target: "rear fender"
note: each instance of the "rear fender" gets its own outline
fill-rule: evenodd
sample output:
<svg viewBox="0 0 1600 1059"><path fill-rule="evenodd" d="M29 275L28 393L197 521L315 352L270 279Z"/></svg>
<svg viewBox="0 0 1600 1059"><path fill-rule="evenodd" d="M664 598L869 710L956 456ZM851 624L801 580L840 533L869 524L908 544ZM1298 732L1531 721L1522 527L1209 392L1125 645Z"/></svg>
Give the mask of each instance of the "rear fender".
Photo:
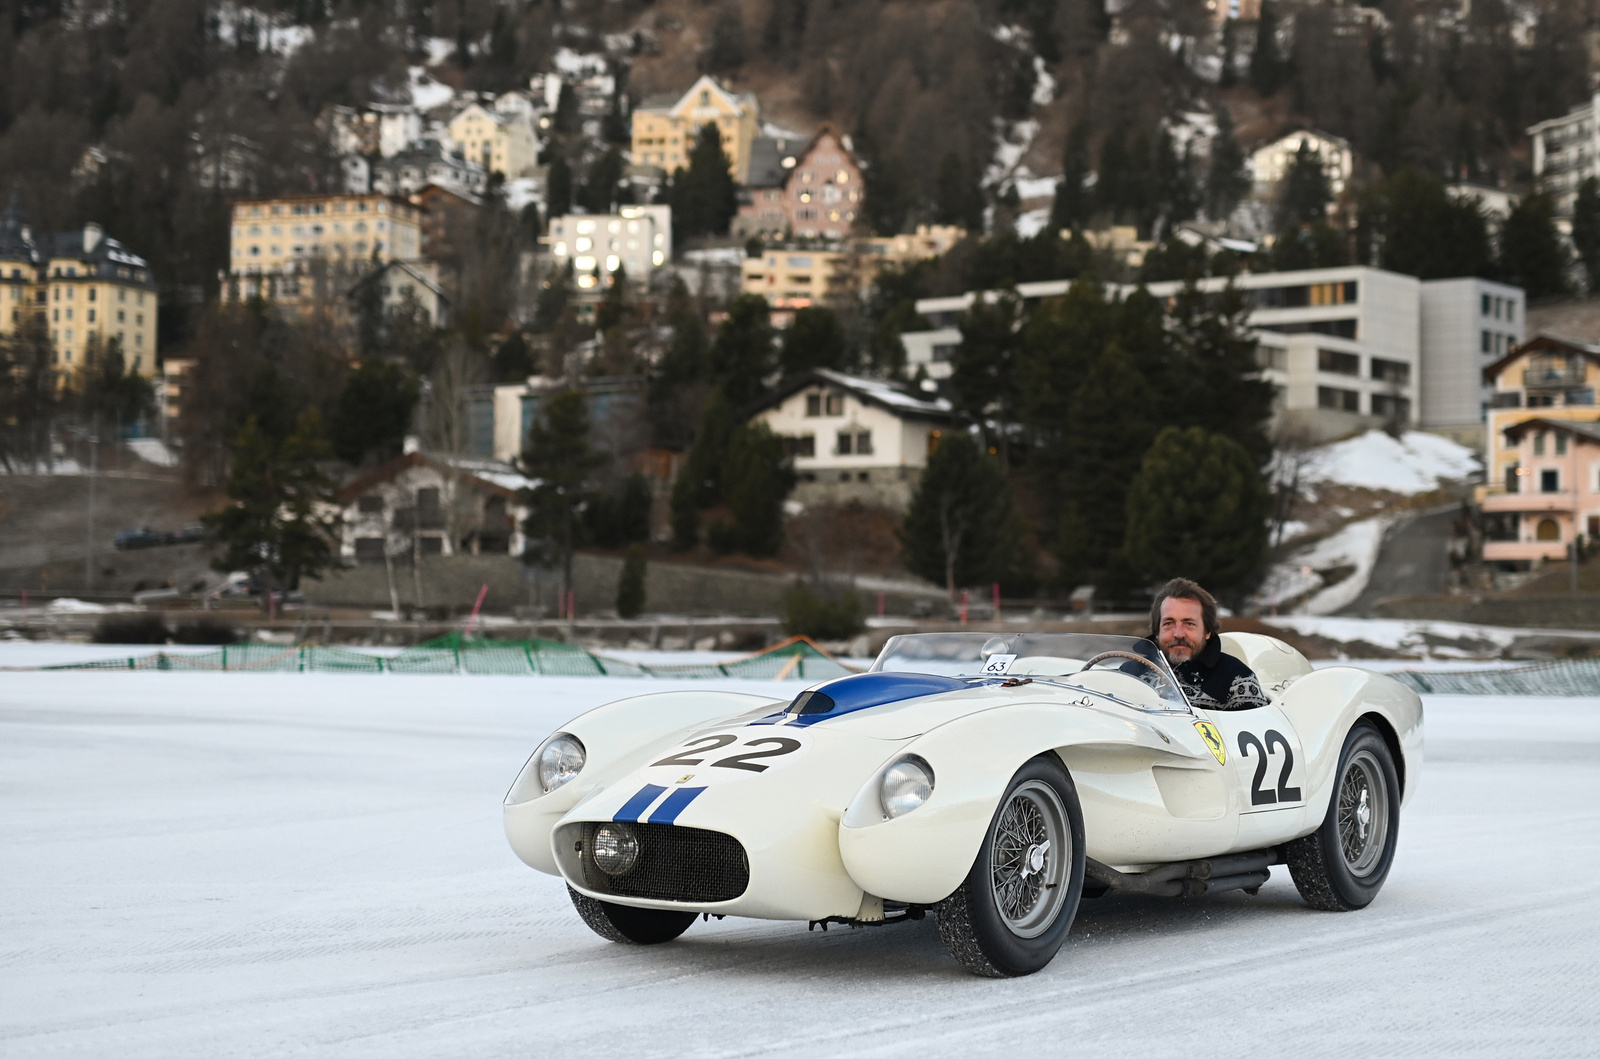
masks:
<svg viewBox="0 0 1600 1059"><path fill-rule="evenodd" d="M551 849L551 834L557 822L595 790L642 765L665 740L743 714L758 716L779 707L783 701L768 696L734 692L693 690L655 693L614 701L579 716L556 729L576 736L585 746L586 765L575 779L547 795L537 783L536 764L531 755L507 795L503 807L503 825L515 855L531 867L550 874L560 874Z"/></svg>
<svg viewBox="0 0 1600 1059"><path fill-rule="evenodd" d="M1091 707L1025 703L994 709L946 723L905 745L879 767L857 793L838 825L840 850L845 869L866 892L885 899L920 904L934 904L952 893L968 874L1000 800L1016 771L1041 752L1064 756L1095 751L1139 758L1146 769L1151 760L1186 761L1205 752L1196 735L1194 750L1161 738L1156 728L1131 710L1123 716ZM881 805L880 784L884 770L907 754L922 757L934 770L934 791L925 804L894 820L887 819Z"/></svg>

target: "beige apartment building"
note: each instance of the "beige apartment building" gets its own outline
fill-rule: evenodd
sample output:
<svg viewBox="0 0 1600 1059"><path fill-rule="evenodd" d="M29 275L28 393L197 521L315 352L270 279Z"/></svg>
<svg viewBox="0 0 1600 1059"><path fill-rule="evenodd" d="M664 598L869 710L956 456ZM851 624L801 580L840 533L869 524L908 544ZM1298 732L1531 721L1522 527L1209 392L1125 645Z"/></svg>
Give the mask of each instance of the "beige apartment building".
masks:
<svg viewBox="0 0 1600 1059"><path fill-rule="evenodd" d="M748 178L752 147L758 131L759 105L754 94L729 92L708 76L702 76L688 91L677 97L667 95L647 98L632 114L632 160L634 164L657 166L669 173L680 167L687 167L694 142L702 125L711 124L718 128L724 151L730 159L730 170L736 182L745 183Z"/></svg>
<svg viewBox="0 0 1600 1059"><path fill-rule="evenodd" d="M0 336L33 326L50 335L53 363L66 379L92 365L102 350L120 348L127 369L149 377L156 373L158 291L148 264L92 223L76 230L35 238L15 199L0 220Z"/></svg>
<svg viewBox="0 0 1600 1059"><path fill-rule="evenodd" d="M451 140L459 148L466 160L480 166L488 173L500 172L509 179L530 175L538 164L538 143L530 123L521 114L501 113L474 102L458 113L447 126Z"/></svg>
<svg viewBox="0 0 1600 1059"><path fill-rule="evenodd" d="M230 245L230 269L223 295L225 301L242 301L257 297L276 303L308 306L341 298L348 289L377 263L417 260L421 255L422 209L403 199L380 195L331 194L235 200L233 207Z"/></svg>
<svg viewBox="0 0 1600 1059"><path fill-rule="evenodd" d="M762 295L774 310L793 310L823 303L831 297L870 283L880 270L942 255L966 236L965 230L955 226L919 225L914 233L854 240L835 250L769 248L757 257L744 259L741 265L741 292Z"/></svg>

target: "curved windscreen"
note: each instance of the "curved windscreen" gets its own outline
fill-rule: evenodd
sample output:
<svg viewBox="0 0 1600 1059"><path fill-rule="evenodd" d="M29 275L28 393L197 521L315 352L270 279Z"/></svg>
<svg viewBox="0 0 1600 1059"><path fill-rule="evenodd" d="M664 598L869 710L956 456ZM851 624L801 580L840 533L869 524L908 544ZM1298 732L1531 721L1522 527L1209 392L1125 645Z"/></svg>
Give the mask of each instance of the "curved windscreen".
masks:
<svg viewBox="0 0 1600 1059"><path fill-rule="evenodd" d="M963 677L1023 677L1107 693L1098 674L1123 674L1134 677L1155 693L1160 702L1156 709L1190 710L1186 699L1160 649L1148 639L1121 635L956 632L898 635L888 640L869 672L901 672Z"/></svg>

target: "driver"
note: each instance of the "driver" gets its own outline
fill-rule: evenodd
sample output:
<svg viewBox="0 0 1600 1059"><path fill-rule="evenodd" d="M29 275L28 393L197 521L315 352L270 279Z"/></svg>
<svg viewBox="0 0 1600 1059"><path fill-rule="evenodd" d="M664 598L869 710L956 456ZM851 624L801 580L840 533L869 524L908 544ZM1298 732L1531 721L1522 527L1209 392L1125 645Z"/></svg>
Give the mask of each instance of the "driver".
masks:
<svg viewBox="0 0 1600 1059"><path fill-rule="evenodd" d="M1244 710L1263 706L1268 703L1254 672L1240 660L1222 651L1216 601L1212 595L1194 581L1175 577L1159 590L1152 605L1150 637L1166 657L1193 707L1215 710Z"/></svg>

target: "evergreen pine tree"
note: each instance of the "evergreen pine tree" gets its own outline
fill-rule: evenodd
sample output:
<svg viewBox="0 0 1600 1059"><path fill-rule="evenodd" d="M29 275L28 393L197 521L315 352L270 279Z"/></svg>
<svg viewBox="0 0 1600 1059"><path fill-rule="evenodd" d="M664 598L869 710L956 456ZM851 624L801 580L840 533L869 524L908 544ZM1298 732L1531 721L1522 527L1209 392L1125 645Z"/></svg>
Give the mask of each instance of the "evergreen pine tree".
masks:
<svg viewBox="0 0 1600 1059"><path fill-rule="evenodd" d="M723 149L720 134L715 124L708 123L700 127L689 156L689 168L676 170L668 193L673 212L674 240L680 242L697 236L725 234L737 208L735 184L730 171L730 161Z"/></svg>
<svg viewBox="0 0 1600 1059"><path fill-rule="evenodd" d="M950 602L955 602L957 588L1001 580L1012 566L1020 550L1009 484L997 461L985 456L968 436L948 433L928 459L899 533L904 563L914 574L946 587Z"/></svg>
<svg viewBox="0 0 1600 1059"><path fill-rule="evenodd" d="M1226 105L1219 105L1216 114L1217 131L1212 140L1206 184L1207 215L1213 220L1225 220L1230 216L1250 189L1250 178L1245 167L1244 154L1234 135L1234 128L1230 113Z"/></svg>
<svg viewBox="0 0 1600 1059"><path fill-rule="evenodd" d="M572 556L580 541L579 513L589 496L591 474L605 459L591 449L589 441L590 424L586 400L581 392L569 389L546 400L526 439L520 466L523 473L539 483L524 492L529 513L524 522L524 533L528 543L523 554L524 562L562 570L562 592L570 592L572 585Z"/></svg>
<svg viewBox="0 0 1600 1059"><path fill-rule="evenodd" d="M734 409L740 409L756 400L766 392L767 380L774 368L773 335L770 322L770 308L761 295L745 294L733 301L710 349L709 362L711 378Z"/></svg>
<svg viewBox="0 0 1600 1059"><path fill-rule="evenodd" d="M570 213L573 199L573 176L570 166L558 148L548 164L546 182L546 200L547 218L554 217Z"/></svg>
<svg viewBox="0 0 1600 1059"><path fill-rule="evenodd" d="M281 440L262 428L254 415L248 418L236 439L224 492L232 503L202 517L225 551L211 563L219 571L248 570L262 588L262 609L270 612L277 591L296 589L302 577L316 578L335 558L331 537L333 526L319 511L333 500L333 485L319 465L333 456L324 437L319 413L313 408L301 413L291 434Z"/></svg>
<svg viewBox="0 0 1600 1059"><path fill-rule="evenodd" d="M1319 151L1313 149L1308 140L1302 140L1297 148L1295 157L1282 181L1278 196L1278 221L1281 229L1317 222L1325 218L1332 193Z"/></svg>
<svg viewBox="0 0 1600 1059"><path fill-rule="evenodd" d="M642 545L635 544L627 550L618 583L616 606L618 616L624 619L635 619L642 611L646 596L647 557L645 549Z"/></svg>
<svg viewBox="0 0 1600 1059"><path fill-rule="evenodd" d="M1585 270L1588 289L1591 294L1600 292L1600 180L1589 176L1580 185L1573 210L1571 237L1579 258Z"/></svg>
<svg viewBox="0 0 1600 1059"><path fill-rule="evenodd" d="M1499 270L1504 281L1522 287L1530 299L1567 293L1569 288L1566 277L1567 254L1556 225L1554 203L1546 192L1525 197L1512 209L1501 228Z"/></svg>
<svg viewBox="0 0 1600 1059"><path fill-rule="evenodd" d="M1150 584L1182 575L1221 591L1240 585L1257 567L1267 551L1269 494L1265 482L1249 453L1228 438L1198 428L1167 427L1152 443L1128 492L1126 551L1129 560Z"/></svg>
<svg viewBox="0 0 1600 1059"><path fill-rule="evenodd" d="M752 556L769 556L776 553L782 541L783 503L797 479L784 452L783 440L762 423L738 427L730 437L721 473L724 498L733 519L731 542L737 550Z"/></svg>
<svg viewBox="0 0 1600 1059"><path fill-rule="evenodd" d="M357 466L370 452L380 461L399 455L419 394L418 383L397 365L377 360L368 360L349 377L335 404L329 423L329 436L334 454L347 463Z"/></svg>
<svg viewBox="0 0 1600 1059"><path fill-rule="evenodd" d="M1262 0L1257 28L1255 44L1250 59L1249 78L1252 86L1262 97L1270 97L1280 89L1287 79L1288 71L1276 39L1278 26L1275 8L1271 0Z"/></svg>
<svg viewBox="0 0 1600 1059"><path fill-rule="evenodd" d="M1017 422L1023 401L1023 376L1019 366L1023 345L1020 330L1022 307L1014 292L1008 292L992 302L977 298L960 321L961 340L951 361L950 392L957 411L967 420L982 427L987 443L999 451L1002 468L1009 468L1009 445L1012 426Z"/></svg>
<svg viewBox="0 0 1600 1059"><path fill-rule="evenodd" d="M791 378L817 368L841 370L845 367L848 352L847 337L837 315L830 308L812 306L797 310L789 328L784 332L779 357L779 362L784 378Z"/></svg>
<svg viewBox="0 0 1600 1059"><path fill-rule="evenodd" d="M1052 207L1050 228L1052 233L1083 228L1089 223L1092 207L1090 192L1085 183L1091 169L1089 151L1089 128L1087 122L1079 120L1072 128L1068 135L1063 155L1063 175L1057 186Z"/></svg>

